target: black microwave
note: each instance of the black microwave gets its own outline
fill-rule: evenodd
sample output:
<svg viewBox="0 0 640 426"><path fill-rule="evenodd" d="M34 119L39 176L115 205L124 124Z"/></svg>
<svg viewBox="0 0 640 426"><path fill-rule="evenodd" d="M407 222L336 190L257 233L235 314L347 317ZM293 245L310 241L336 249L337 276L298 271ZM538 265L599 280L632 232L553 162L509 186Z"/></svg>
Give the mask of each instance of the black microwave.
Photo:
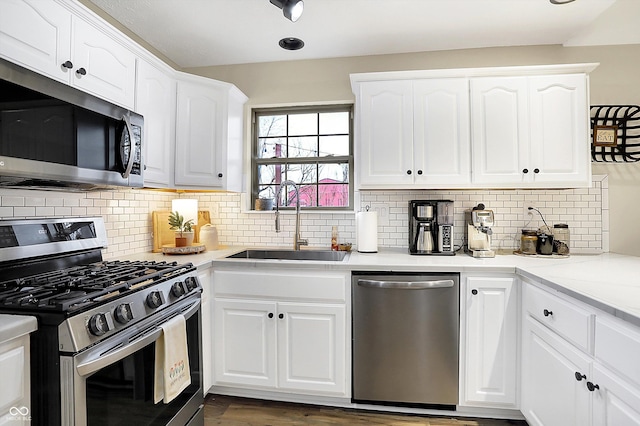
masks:
<svg viewBox="0 0 640 426"><path fill-rule="evenodd" d="M0 187L18 187L48 189L59 188L85 190L122 186L143 187L143 117L135 113L0 59Z"/></svg>

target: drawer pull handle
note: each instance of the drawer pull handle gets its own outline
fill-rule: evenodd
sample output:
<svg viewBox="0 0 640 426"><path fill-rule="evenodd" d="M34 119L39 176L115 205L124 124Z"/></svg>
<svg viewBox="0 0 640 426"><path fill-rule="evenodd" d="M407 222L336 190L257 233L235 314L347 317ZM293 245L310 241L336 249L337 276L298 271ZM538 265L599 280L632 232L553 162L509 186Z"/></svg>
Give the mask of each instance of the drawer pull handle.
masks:
<svg viewBox="0 0 640 426"><path fill-rule="evenodd" d="M73 63L71 61L67 60L62 65L63 68L69 69L73 68Z"/></svg>
<svg viewBox="0 0 640 426"><path fill-rule="evenodd" d="M283 319L284 318L284 314L280 313L278 316L279 319Z"/></svg>
<svg viewBox="0 0 640 426"><path fill-rule="evenodd" d="M80 69L76 70L76 74L80 76L83 76L87 74L87 72L85 68L78 68Z"/></svg>
<svg viewBox="0 0 640 426"><path fill-rule="evenodd" d="M581 380L586 379L586 375L584 375L579 372L575 372L575 377L577 381L583 381Z"/></svg>
<svg viewBox="0 0 640 426"><path fill-rule="evenodd" d="M599 385L598 384L594 384L588 380L587 385L588 390L593 392L594 390L599 389Z"/></svg>
<svg viewBox="0 0 640 426"><path fill-rule="evenodd" d="M552 316L553 314L553 312L549 310L545 309L544 309L543 313L545 317Z"/></svg>
<svg viewBox="0 0 640 426"><path fill-rule="evenodd" d="M272 313L268 313L268 317L271 318L275 317L274 316L274 314Z"/></svg>
<svg viewBox="0 0 640 426"><path fill-rule="evenodd" d="M478 290L476 289L472 289L472 293L473 295L477 295L478 294Z"/></svg>

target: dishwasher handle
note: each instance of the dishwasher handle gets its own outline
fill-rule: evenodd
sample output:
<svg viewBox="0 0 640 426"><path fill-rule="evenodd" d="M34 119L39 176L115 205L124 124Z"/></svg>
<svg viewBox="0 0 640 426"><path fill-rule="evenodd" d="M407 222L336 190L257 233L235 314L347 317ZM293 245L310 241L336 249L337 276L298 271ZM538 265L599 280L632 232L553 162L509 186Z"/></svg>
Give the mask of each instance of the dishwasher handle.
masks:
<svg viewBox="0 0 640 426"><path fill-rule="evenodd" d="M357 285L362 287L369 288L389 289L408 290L414 290L429 289L454 287L454 281L450 279L437 280L415 281L389 280L379 280L361 279L357 281Z"/></svg>

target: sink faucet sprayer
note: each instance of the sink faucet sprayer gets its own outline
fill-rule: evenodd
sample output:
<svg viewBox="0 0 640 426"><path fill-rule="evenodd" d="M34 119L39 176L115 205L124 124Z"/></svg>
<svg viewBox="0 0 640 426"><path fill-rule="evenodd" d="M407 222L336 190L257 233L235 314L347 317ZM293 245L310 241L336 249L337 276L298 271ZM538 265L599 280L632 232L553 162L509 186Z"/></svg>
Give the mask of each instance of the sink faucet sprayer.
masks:
<svg viewBox="0 0 640 426"><path fill-rule="evenodd" d="M301 245L308 245L308 240L300 238L300 209L299 192L298 185L294 182L290 180L284 180L278 188L276 196L275 228L276 232L280 232L279 202L279 200L282 188L287 185L291 185L294 187L296 195L296 219L294 239L294 250L299 250Z"/></svg>

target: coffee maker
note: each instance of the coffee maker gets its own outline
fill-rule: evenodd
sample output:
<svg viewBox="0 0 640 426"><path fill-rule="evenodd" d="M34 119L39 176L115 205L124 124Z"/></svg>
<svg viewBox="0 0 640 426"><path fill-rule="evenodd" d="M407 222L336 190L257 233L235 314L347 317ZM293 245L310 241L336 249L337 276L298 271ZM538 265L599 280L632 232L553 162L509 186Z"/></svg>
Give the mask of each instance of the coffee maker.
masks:
<svg viewBox="0 0 640 426"><path fill-rule="evenodd" d="M454 255L455 253L453 242L453 220L454 212L453 201L447 200L411 200L409 204L409 250L410 254L422 255Z"/></svg>
<svg viewBox="0 0 640 426"><path fill-rule="evenodd" d="M494 215L492 210L486 210L484 204L480 203L471 210L465 210L465 232L464 241L465 251L474 257L481 258L491 258L495 257L495 253L491 248L491 242L492 228L494 225Z"/></svg>

